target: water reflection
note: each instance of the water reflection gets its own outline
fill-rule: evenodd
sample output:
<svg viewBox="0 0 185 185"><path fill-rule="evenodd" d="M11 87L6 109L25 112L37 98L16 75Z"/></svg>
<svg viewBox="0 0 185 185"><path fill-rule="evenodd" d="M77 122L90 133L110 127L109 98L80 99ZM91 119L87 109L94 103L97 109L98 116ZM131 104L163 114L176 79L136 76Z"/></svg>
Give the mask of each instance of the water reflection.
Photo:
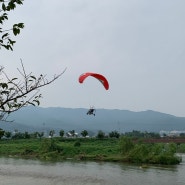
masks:
<svg viewBox="0 0 185 185"><path fill-rule="evenodd" d="M68 161L60 163L47 163L39 161L33 160L27 160L7 158L0 158L0 173L1 185L18 185L22 184L31 185L35 184L44 185L84 185L137 185L141 184L146 185L150 184L151 185L180 185L184 184L185 178L184 176L185 172L185 163L175 166L147 166L147 168L142 168L141 166L135 165L115 163L108 163L100 162L102 163L92 162L78 162Z"/></svg>

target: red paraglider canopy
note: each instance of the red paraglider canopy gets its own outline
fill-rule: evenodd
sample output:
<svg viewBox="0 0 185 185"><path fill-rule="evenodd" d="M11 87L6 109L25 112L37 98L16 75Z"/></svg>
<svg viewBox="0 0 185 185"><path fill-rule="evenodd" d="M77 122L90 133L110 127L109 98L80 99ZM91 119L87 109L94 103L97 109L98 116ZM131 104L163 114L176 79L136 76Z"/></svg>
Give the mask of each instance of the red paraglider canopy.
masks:
<svg viewBox="0 0 185 185"><path fill-rule="evenodd" d="M83 83L83 82L87 77L91 76L99 80L107 91L109 88L109 84L107 80L103 75L95 73L90 72L86 72L88 73L85 73L81 75L80 75L79 79L79 83Z"/></svg>

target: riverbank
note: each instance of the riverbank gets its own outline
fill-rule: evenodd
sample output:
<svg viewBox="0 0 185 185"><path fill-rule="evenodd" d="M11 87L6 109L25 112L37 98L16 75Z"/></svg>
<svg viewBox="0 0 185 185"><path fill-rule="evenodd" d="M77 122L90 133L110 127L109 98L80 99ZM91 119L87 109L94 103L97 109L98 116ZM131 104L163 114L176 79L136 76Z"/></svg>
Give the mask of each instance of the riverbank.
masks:
<svg viewBox="0 0 185 185"><path fill-rule="evenodd" d="M180 157L175 155L175 145L159 144L129 143L123 138L122 140L113 138L106 139L86 138L44 138L40 139L33 139L1 140L0 143L0 156L23 158L36 159L47 161L61 161L70 159L71 160L103 161L116 162L121 162L155 164L179 164L181 161ZM126 147L128 151L124 151Z"/></svg>

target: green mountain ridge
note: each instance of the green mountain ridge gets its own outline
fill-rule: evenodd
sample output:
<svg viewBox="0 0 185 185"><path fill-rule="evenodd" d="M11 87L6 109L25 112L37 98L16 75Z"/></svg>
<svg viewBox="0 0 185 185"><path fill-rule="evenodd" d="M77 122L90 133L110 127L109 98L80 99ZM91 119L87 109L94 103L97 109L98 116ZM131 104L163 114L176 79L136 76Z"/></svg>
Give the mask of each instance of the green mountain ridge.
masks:
<svg viewBox="0 0 185 185"><path fill-rule="evenodd" d="M95 132L102 130L106 132L116 130L120 132L128 132L134 130L153 132L158 132L162 130L168 130L166 131L177 130L185 130L185 117L178 117L168 114L150 110L145 111L135 112L127 110L111 109L96 109L96 116L90 115L86 115L87 109L81 108L73 108L51 107L45 108L39 107L35 107L29 106L11 114L8 119L15 121L11 123L0 123L0 128L11 130L16 129L22 131L30 131L28 132L37 131L41 131L46 130L53 129L58 131L62 129L66 131L73 130L80 132L85 129Z"/></svg>

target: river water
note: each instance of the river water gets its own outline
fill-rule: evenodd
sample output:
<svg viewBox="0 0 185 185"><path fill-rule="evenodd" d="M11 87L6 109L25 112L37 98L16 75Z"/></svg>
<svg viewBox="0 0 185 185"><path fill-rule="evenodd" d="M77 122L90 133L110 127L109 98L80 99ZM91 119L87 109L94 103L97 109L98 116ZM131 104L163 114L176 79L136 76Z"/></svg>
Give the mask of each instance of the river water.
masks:
<svg viewBox="0 0 185 185"><path fill-rule="evenodd" d="M78 162L68 161L57 163L53 163L30 160L17 159L9 158L0 158L0 185L62 185L185 185L185 156L182 156L183 160L180 165L172 166L149 166L146 168L142 168L141 166L124 164L117 163L101 162Z"/></svg>

